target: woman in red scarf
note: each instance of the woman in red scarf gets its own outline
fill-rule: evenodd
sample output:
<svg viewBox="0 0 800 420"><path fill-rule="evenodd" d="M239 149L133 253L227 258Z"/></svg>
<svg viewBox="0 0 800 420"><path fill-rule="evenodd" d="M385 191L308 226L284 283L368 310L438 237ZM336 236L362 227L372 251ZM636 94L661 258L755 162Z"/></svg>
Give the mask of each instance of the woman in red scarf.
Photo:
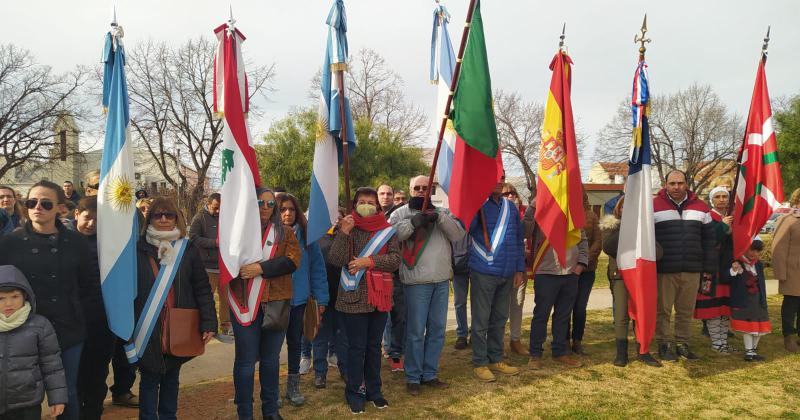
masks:
<svg viewBox="0 0 800 420"><path fill-rule="evenodd" d="M328 259L331 264L342 267L353 276L363 269L365 273L358 278L356 286L347 288L340 282L335 308L342 313L349 346L347 353L347 372L345 398L353 414L364 413L365 401L371 401L379 410L389 406L382 394L380 373L381 361L381 340L387 319L387 313L391 308L391 273L399 268L401 256L397 239L393 236L381 248L371 255L359 256L374 236L386 233L385 229L391 228L378 205L378 195L374 189L361 187L357 190L353 202L354 211L340 221L340 226L332 243ZM366 395L358 392L363 382L366 389ZM388 282L380 281L387 276Z"/></svg>

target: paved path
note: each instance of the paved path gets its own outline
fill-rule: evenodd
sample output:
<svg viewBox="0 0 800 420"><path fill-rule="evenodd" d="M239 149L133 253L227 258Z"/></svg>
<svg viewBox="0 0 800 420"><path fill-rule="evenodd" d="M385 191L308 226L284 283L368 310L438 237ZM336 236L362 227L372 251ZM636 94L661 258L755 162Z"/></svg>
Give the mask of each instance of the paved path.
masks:
<svg viewBox="0 0 800 420"><path fill-rule="evenodd" d="M231 377L232 373L234 354L234 346L230 344L225 344L213 339L206 347L206 352L203 356L196 358L184 365L181 371L181 385L188 385L225 378ZM587 309L605 309L612 307L612 298L609 288L595 288L591 293ZM527 294L525 301L523 314L526 318L532 314L534 300L532 294ZM456 327L455 315L451 300L449 307L447 329L453 331ZM767 284L767 291L769 295L777 293L778 283L774 280L769 280ZM284 344L281 355L282 363L286 363L286 349ZM138 390L138 383L134 386L134 390Z"/></svg>

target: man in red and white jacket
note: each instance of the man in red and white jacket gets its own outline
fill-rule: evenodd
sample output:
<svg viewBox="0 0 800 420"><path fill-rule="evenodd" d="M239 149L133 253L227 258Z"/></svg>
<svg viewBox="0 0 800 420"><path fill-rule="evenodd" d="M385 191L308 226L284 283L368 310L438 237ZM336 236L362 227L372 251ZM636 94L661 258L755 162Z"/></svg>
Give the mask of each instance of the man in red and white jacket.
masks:
<svg viewBox="0 0 800 420"><path fill-rule="evenodd" d="M717 252L715 246L715 239L709 207L692 192L688 190L685 174L677 169L667 173L665 186L654 199L655 236L663 251L663 257L657 262L658 282L658 301L656 335L661 359L667 361L677 361L679 356L689 360L698 360L697 356L690 351L688 344L691 332L691 325L697 292L702 278L709 278L716 269ZM670 323L673 307L675 308L674 337L670 332Z"/></svg>

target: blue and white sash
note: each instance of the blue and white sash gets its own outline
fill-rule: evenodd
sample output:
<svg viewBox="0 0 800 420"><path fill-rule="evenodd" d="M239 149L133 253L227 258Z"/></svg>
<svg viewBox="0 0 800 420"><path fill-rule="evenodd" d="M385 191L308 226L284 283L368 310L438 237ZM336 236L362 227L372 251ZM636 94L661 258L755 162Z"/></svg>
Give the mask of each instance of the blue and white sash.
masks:
<svg viewBox="0 0 800 420"><path fill-rule="evenodd" d="M142 311L134 329L131 341L125 344L124 348L129 362L134 363L140 360L149 341L154 327L159 320L165 301L176 275L179 270L180 264L188 244L188 239L183 238L172 242L172 246L178 251L172 263L165 265L161 265L158 274Z"/></svg>
<svg viewBox="0 0 800 420"><path fill-rule="evenodd" d="M395 228L391 226L376 232L358 256L360 258L376 255L396 232ZM352 291L357 289L360 281L366 270L362 269L354 274L350 274L346 265L342 267L340 279L340 284L345 291Z"/></svg>
<svg viewBox="0 0 800 420"><path fill-rule="evenodd" d="M505 239L510 219L512 207L509 200L503 197L499 216L497 223L491 235L491 246L489 250L486 249L475 240L471 241L473 249L476 251L477 255L489 265L493 265L496 250L498 249Z"/></svg>

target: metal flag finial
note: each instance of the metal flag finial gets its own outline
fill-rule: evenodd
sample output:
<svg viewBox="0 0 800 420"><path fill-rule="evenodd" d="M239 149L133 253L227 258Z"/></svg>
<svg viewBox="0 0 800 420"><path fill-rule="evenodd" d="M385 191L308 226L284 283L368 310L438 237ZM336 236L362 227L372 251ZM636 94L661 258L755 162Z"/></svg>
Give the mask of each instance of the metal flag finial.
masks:
<svg viewBox="0 0 800 420"><path fill-rule="evenodd" d="M559 44L559 50L563 52L567 52L565 50L565 28L566 24L565 21L562 27L562 32L559 38L560 39Z"/></svg>
<svg viewBox="0 0 800 420"><path fill-rule="evenodd" d="M232 9L232 5L229 4L229 19L227 23L228 25L227 31L232 35L235 31L235 25L236 21L233 16Z"/></svg>
<svg viewBox="0 0 800 420"><path fill-rule="evenodd" d="M114 4L113 9L113 15L111 24L112 28L115 27L117 27L118 23L117 22L116 11L116 7Z"/></svg>
<svg viewBox="0 0 800 420"><path fill-rule="evenodd" d="M762 59L766 59L768 52L768 46L770 39L770 31L771 27L769 25L767 31L765 38L763 39L762 52Z"/></svg>
<svg viewBox="0 0 800 420"><path fill-rule="evenodd" d="M645 43L651 43L651 39L646 37L646 32L648 31L647 26L647 14L645 14L642 25L640 34L636 34L634 38L634 43L640 43L639 54L643 57L646 51Z"/></svg>

